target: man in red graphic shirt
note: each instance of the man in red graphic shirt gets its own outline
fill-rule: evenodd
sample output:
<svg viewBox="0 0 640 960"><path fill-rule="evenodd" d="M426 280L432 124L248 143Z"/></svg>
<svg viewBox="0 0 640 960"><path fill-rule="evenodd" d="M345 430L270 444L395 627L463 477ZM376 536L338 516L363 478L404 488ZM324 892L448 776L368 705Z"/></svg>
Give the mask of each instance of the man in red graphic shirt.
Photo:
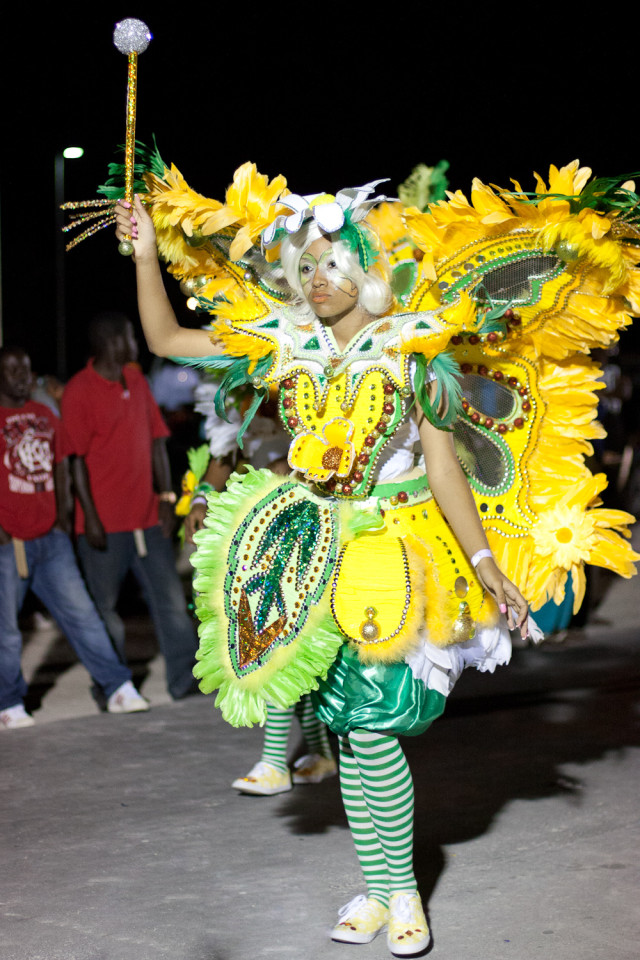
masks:
<svg viewBox="0 0 640 960"><path fill-rule="evenodd" d="M22 639L17 620L19 611L29 586L50 610L80 659L104 694L109 712L134 712L148 709L148 704L133 687L130 671L119 659L91 600L78 569L66 529L67 521L66 496L67 484L66 461L69 445L61 424L49 408L30 399L31 369L29 357L21 348L0 348L0 730L33 725L33 720L23 708L27 688L21 670Z"/></svg>
<svg viewBox="0 0 640 960"><path fill-rule="evenodd" d="M139 582L152 616L159 645L165 659L168 691L175 700L196 691L192 673L197 645L195 626L186 609L184 593L176 568L171 535L176 497L170 486L170 474L165 442L168 431L143 374L135 364L138 352L132 325L123 314L105 312L89 324L89 338L93 359L67 383L62 400L62 418L74 452L73 476L77 500L76 529L80 561L91 594L118 651L124 660L125 628L116 608L121 586L127 572L131 569Z"/></svg>

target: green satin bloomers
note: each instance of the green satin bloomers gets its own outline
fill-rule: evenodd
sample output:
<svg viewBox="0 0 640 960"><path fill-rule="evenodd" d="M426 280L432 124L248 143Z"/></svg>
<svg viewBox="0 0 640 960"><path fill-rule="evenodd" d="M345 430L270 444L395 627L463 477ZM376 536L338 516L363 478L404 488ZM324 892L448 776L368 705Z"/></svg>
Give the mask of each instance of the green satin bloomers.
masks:
<svg viewBox="0 0 640 960"><path fill-rule="evenodd" d="M405 735L420 735L444 712L446 697L415 678L409 666L403 662L362 665L357 653L344 643L325 680L320 681L318 690L311 694L313 706L318 717L337 735L345 735L357 728Z"/></svg>

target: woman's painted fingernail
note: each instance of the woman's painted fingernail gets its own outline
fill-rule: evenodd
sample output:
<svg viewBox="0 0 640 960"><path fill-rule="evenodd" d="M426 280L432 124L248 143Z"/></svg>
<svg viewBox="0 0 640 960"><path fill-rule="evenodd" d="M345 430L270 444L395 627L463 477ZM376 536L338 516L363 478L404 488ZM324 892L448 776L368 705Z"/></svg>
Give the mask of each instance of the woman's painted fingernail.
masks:
<svg viewBox="0 0 640 960"><path fill-rule="evenodd" d="M506 604L500 604L499 608L501 613L505 614L507 612L507 608Z"/></svg>
<svg viewBox="0 0 640 960"><path fill-rule="evenodd" d="M125 208L130 208L131 206L131 204L126 200L122 200L121 203Z"/></svg>
<svg viewBox="0 0 640 960"><path fill-rule="evenodd" d="M135 225L137 224L137 220L136 218L132 216L131 218L131 222L134 226Z"/></svg>

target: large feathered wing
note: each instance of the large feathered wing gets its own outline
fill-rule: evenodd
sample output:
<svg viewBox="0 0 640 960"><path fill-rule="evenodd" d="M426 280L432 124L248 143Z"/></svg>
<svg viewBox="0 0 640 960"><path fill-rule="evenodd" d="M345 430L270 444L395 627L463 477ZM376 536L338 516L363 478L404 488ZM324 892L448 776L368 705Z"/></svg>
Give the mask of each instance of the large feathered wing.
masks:
<svg viewBox="0 0 640 960"><path fill-rule="evenodd" d="M605 434L596 420L600 368L587 354L596 347L609 347L640 311L640 232L636 209L640 201L631 184L616 180L588 182L592 172L575 162L561 169L551 167L548 188L538 176L536 195L525 195L517 183L511 192L474 181L470 202L460 191L422 212L415 208L402 210L403 234L397 226L394 241L399 263L408 261L408 239L418 251L413 282L402 293L408 310L436 309L459 320L449 343L462 371L463 411L453 427L458 457L469 479L488 538L501 566L516 580L535 611L549 598L560 603L569 572L573 575L576 610L585 595L584 563L604 566L627 578L635 572L627 525L635 519L627 513L603 508L599 495L607 484L603 474L593 476L584 459L593 453L591 441Z"/></svg>

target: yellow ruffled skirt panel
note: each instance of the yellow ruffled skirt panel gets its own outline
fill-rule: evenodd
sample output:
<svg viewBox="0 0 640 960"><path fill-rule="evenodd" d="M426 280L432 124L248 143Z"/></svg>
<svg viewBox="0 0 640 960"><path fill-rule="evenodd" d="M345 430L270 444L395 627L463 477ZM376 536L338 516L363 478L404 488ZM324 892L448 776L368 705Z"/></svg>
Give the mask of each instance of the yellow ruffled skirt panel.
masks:
<svg viewBox="0 0 640 960"><path fill-rule="evenodd" d="M435 503L424 481L417 483L400 482L378 488L386 495L379 500L385 528L366 532L342 545L331 587L331 610L337 626L349 639L364 663L393 662L403 658L422 638L425 623L429 642L442 647L472 639L477 624L494 624L498 615L495 603L485 593L463 551ZM398 493L406 495L406 503L398 499Z"/></svg>

